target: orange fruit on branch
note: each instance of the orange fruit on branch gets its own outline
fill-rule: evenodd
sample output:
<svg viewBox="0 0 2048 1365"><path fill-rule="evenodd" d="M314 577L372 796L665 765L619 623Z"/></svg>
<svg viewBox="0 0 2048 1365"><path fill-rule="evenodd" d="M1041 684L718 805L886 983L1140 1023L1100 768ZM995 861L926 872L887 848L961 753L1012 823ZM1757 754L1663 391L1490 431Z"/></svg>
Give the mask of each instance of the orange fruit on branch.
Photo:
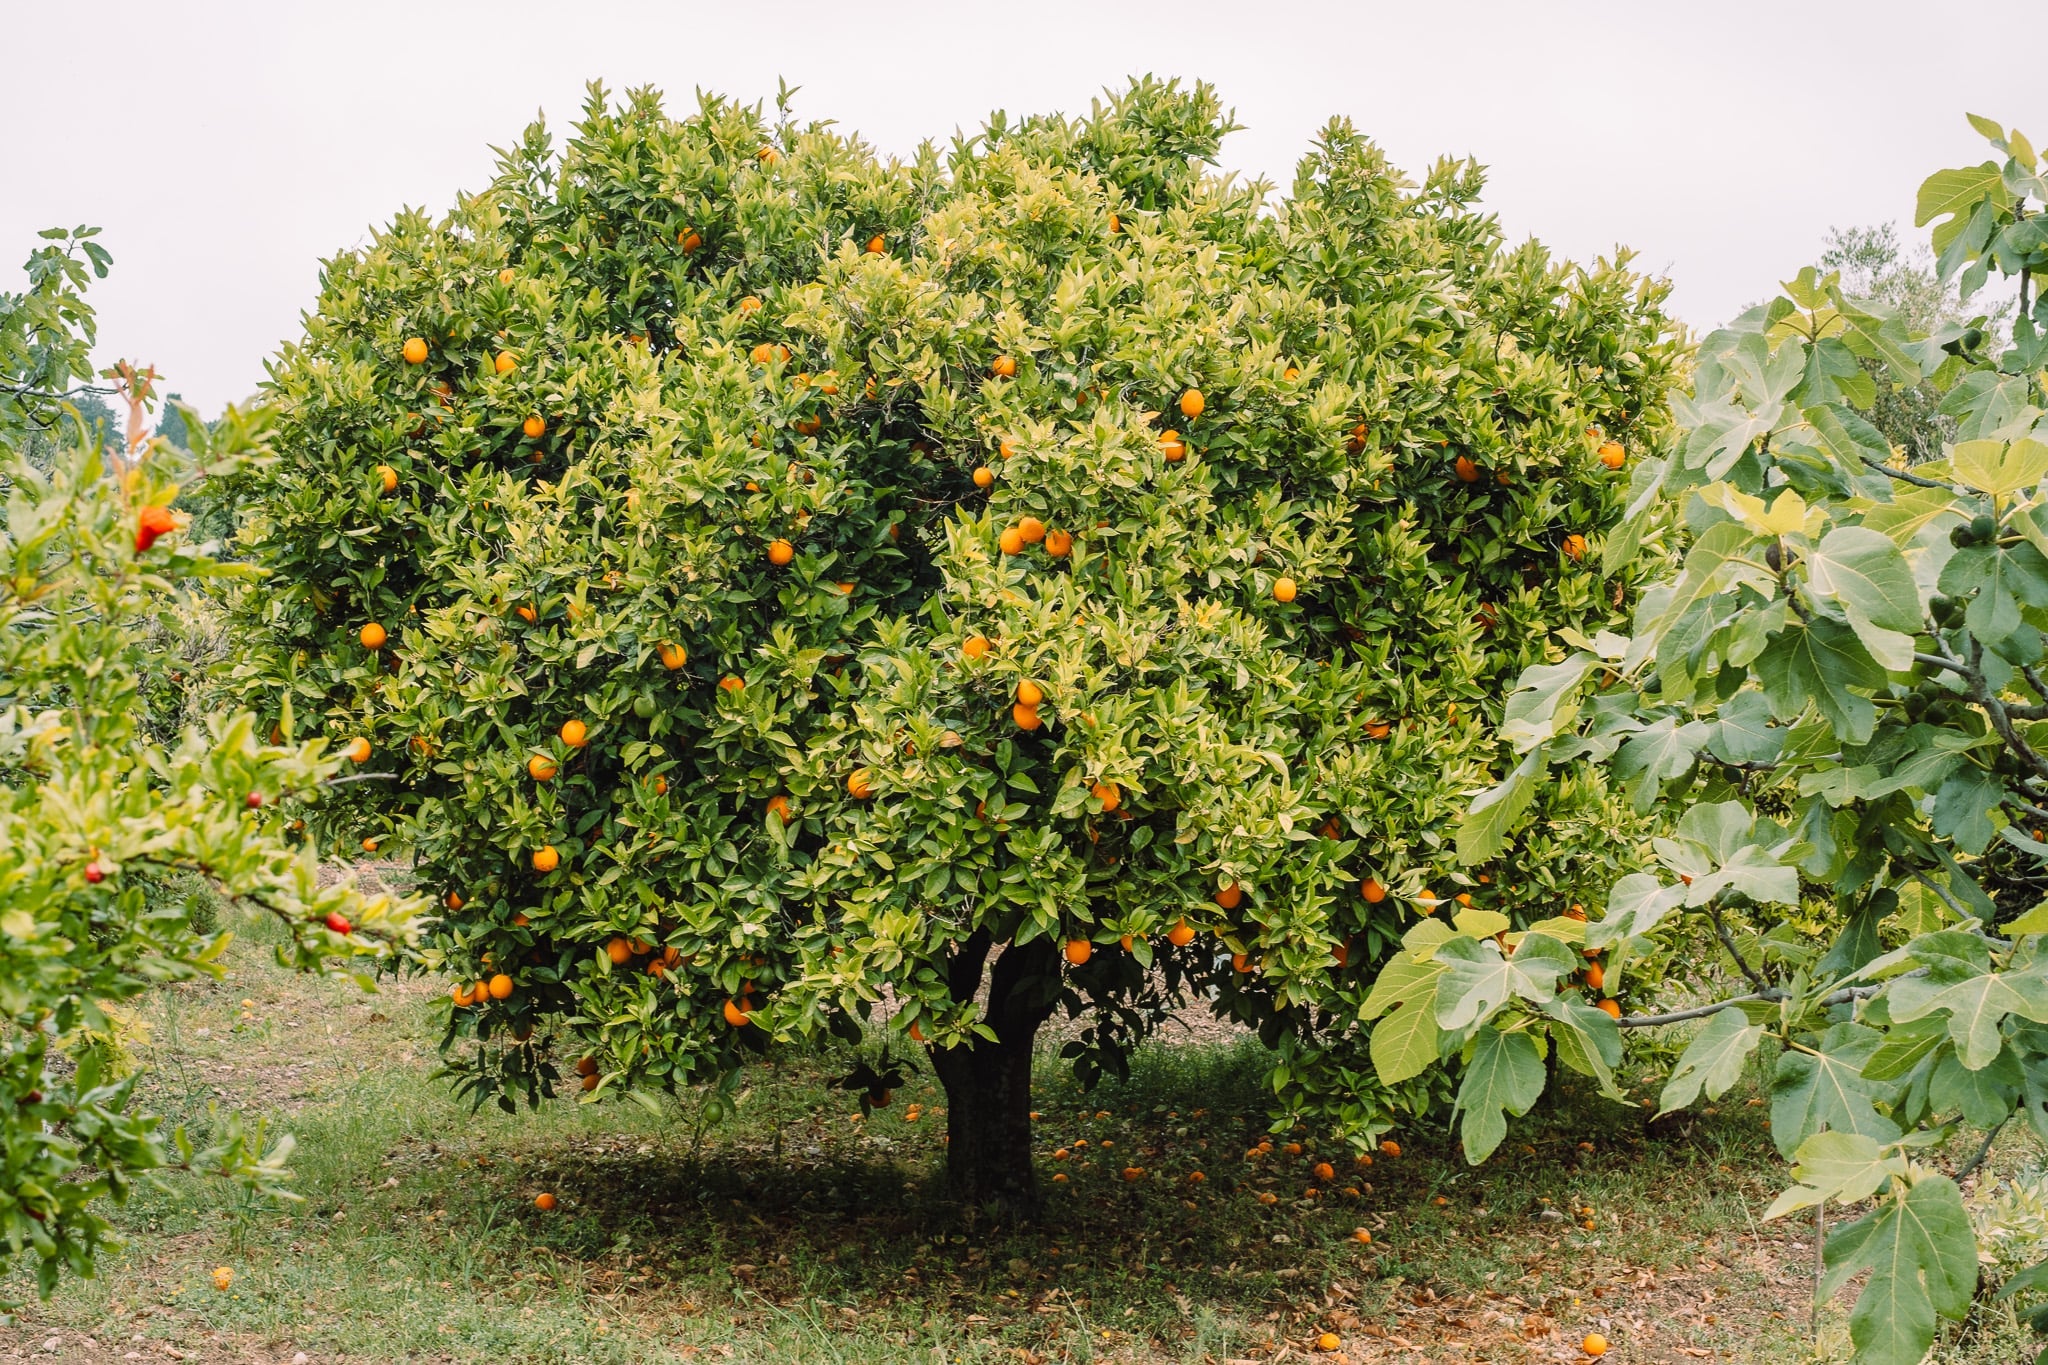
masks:
<svg viewBox="0 0 2048 1365"><path fill-rule="evenodd" d="M1054 558L1064 558L1070 554L1073 544L1073 536L1064 530L1049 530L1044 536L1044 545L1047 553Z"/></svg>
<svg viewBox="0 0 2048 1365"><path fill-rule="evenodd" d="M681 669L687 661L687 652L683 646L669 642L665 642L658 647L658 658L666 670L673 671Z"/></svg>
<svg viewBox="0 0 2048 1365"><path fill-rule="evenodd" d="M1206 408L1205 397L1199 389L1189 388L1180 395L1178 402L1179 411L1187 419L1192 420L1199 417Z"/></svg>
<svg viewBox="0 0 2048 1365"><path fill-rule="evenodd" d="M1192 942L1196 935L1196 931L1183 920L1178 922L1167 934L1168 941L1176 947L1183 947Z"/></svg>
<svg viewBox="0 0 2048 1365"><path fill-rule="evenodd" d="M1092 956L1092 944L1089 940L1076 938L1068 940L1064 946L1064 957L1067 962L1076 966L1085 965Z"/></svg>
<svg viewBox="0 0 2048 1365"><path fill-rule="evenodd" d="M540 415L529 415L522 424L522 431L527 438L537 440L544 435L547 427L545 420Z"/></svg>
<svg viewBox="0 0 2048 1365"><path fill-rule="evenodd" d="M371 743L365 738L360 736L351 740L343 751L343 755L349 760L359 764L368 761L371 755Z"/></svg>
<svg viewBox="0 0 2048 1365"><path fill-rule="evenodd" d="M1016 525L1019 535L1024 544L1039 544L1046 536L1046 527L1042 521L1032 516L1026 516Z"/></svg>
<svg viewBox="0 0 2048 1365"><path fill-rule="evenodd" d="M560 855L552 845L544 845L532 854L532 866L535 871L543 874L551 872L559 865Z"/></svg>
<svg viewBox="0 0 2048 1365"><path fill-rule="evenodd" d="M1619 442L1610 440L1600 446L1598 452L1600 463L1609 470L1618 470L1626 463L1627 455L1625 447Z"/></svg>
<svg viewBox="0 0 2048 1365"><path fill-rule="evenodd" d="M587 742L587 727L580 719L572 718L563 723L559 731L559 736L563 743L573 748L583 747Z"/></svg>
<svg viewBox="0 0 2048 1365"><path fill-rule="evenodd" d="M770 563L777 566L788 565L794 558L794 546L786 540L778 538L770 542L767 551L767 557Z"/></svg>
<svg viewBox="0 0 2048 1365"><path fill-rule="evenodd" d="M1272 588L1272 594L1275 601L1284 604L1294 602L1298 593L1298 586L1292 577L1282 576L1275 581Z"/></svg>
<svg viewBox="0 0 2048 1365"><path fill-rule="evenodd" d="M359 642L367 649L376 650L381 648L388 638L385 628L377 622L371 622L364 625L359 632Z"/></svg>
<svg viewBox="0 0 2048 1365"><path fill-rule="evenodd" d="M1004 555L1016 555L1022 553L1025 543L1019 530L1015 526L1003 529L998 539L998 546Z"/></svg>
<svg viewBox="0 0 2048 1365"><path fill-rule="evenodd" d="M1223 887L1213 894L1212 899L1220 907L1226 910L1232 910L1238 907L1242 900L1243 893L1241 887L1234 882Z"/></svg>
<svg viewBox="0 0 2048 1365"><path fill-rule="evenodd" d="M517 358L509 351L499 351L494 358L494 368L497 374L511 373L517 366Z"/></svg>
<svg viewBox="0 0 2048 1365"><path fill-rule="evenodd" d="M425 362L428 357L428 347L426 341L419 337L411 337L403 343L402 356L407 363L417 365Z"/></svg>
<svg viewBox="0 0 2048 1365"><path fill-rule="evenodd" d="M997 356L991 363L991 372L997 376L1007 378L1014 377L1017 371L1017 364L1014 358L1006 354Z"/></svg>
<svg viewBox="0 0 2048 1365"><path fill-rule="evenodd" d="M535 754L530 756L527 762L527 771L533 780L543 782L551 780L558 773L558 767L551 757L543 754Z"/></svg>

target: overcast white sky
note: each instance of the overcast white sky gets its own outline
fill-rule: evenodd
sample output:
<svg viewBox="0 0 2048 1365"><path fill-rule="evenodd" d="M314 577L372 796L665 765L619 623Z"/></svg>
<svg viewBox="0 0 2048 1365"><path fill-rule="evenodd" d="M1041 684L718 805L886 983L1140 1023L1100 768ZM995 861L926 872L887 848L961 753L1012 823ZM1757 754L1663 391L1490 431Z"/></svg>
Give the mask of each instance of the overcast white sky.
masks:
<svg viewBox="0 0 2048 1365"><path fill-rule="evenodd" d="M1343 113L1414 171L1442 153L1475 155L1490 168L1487 200L1513 238L1533 235L1580 259L1631 244L1645 266L1675 278L1677 310L1698 328L1724 320L1815 254L1828 226L1911 220L1914 188L1930 170L1984 159L1964 106L2048 141L2048 85L2019 78L2008 51L1921 1L1656 3L1250 3L1018 0L879 3L572 3L343 0L343 4L0 1L10 54L0 92L0 288L15 289L36 228L92 222L115 257L114 275L96 288L105 363L124 355L156 363L174 388L209 413L250 393L314 294L317 258L354 243L404 204L444 209L456 191L485 183L493 157L540 110L559 126L574 116L587 80L660 86L681 109L698 86L747 99L772 98L779 76L799 86L798 117L830 117L892 153L979 123L989 111L1081 110L1101 88L1146 71L1214 81L1247 128L1225 143L1224 164L1286 182L1315 129Z"/></svg>

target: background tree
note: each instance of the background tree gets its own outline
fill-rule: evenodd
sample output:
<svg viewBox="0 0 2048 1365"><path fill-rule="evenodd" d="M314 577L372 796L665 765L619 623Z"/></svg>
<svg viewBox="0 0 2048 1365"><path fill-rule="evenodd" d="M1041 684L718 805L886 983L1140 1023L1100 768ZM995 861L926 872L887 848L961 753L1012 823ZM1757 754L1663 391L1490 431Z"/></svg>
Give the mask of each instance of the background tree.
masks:
<svg viewBox="0 0 2048 1365"><path fill-rule="evenodd" d="M345 882L322 887L312 849L286 840L285 824L341 766L317 745L269 746L249 716L217 716L162 743L148 731L146 639L183 582L230 571L189 546L169 508L183 473L222 474L264 454L262 415L229 412L217 437L196 426L190 453L159 443L128 451L118 478L107 469L105 445L66 399L81 378L92 325L76 260L52 247L31 257L32 295L6 300L0 324L0 590L0 1078L0 1263L32 1257L44 1294L64 1271L88 1275L109 1228L95 1206L168 1165L215 1171L264 1191L278 1191L291 1145L224 1117L198 1142L134 1108L135 1074L118 1074L94 1039L108 1034L107 1008L162 983L213 973L226 936L203 931L159 890L170 880L200 877L223 894L265 907L292 927L287 954L305 967L382 959L408 931L409 904L361 897ZM48 458L34 464L21 448L40 441ZM84 241L98 268L106 254Z"/></svg>
<svg viewBox="0 0 2048 1365"><path fill-rule="evenodd" d="M1467 820L1465 851L1489 856L1517 835L1484 817L1563 768L1569 782L1590 758L1633 785L1639 809L1670 811L1643 870L1616 881L1582 947L1625 1031L1703 1019L1662 1090L1662 1112L1720 1096L1761 1048L1771 1079L1771 1132L1798 1182L1771 1207L1771 1217L1831 1202L1872 1207L1826 1237L1824 1295L1868 1273L1850 1320L1858 1359L1913 1365L1980 1292L1978 1245L1957 1181L1980 1168L1998 1135L2017 1120L2048 1139L2048 840L2048 684L2042 677L2048 610L2048 318L2029 277L2048 265L2048 182L2027 139L1977 118L2000 158L1931 176L1920 189L1918 220L1933 224L1938 278L1967 299L1996 271L2016 286L2009 338L1951 321L1925 336L1809 268L1775 298L1702 342L1692 392L1672 398L1681 428L1664 457L1644 462L1662 505L1643 509L1646 526L1682 524L1690 542L1680 567L1642 594L1630 637L1558 634L1563 646L1509 698L1503 736L1524 759ZM1550 1009L1551 973L1575 969L1576 936L1560 925L1496 943L1431 927L1383 970L1375 990L1435 1019L1443 1056L1468 1055L1465 1090L1491 1067L1495 1089L1526 1108L1545 1080L1531 1032ZM1908 467L1865 415L1876 400L1869 360L1900 385L1931 384L1955 427L1939 458ZM1500 1130L1468 1105L1463 1121L1467 1153L1483 1157ZM2047 1263L2013 1278L2000 1293L2048 1288ZM1944 1138L1982 1134L1952 1166L1937 1155Z"/></svg>
<svg viewBox="0 0 2048 1365"><path fill-rule="evenodd" d="M1554 627L1618 624L1636 571L1604 575L1586 546L1623 515L1631 443L1656 443L1678 348L1655 284L1612 262L1582 270L1500 241L1473 164L1443 161L1414 186L1345 123L1329 125L1284 198L1211 171L1229 122L1210 89L1141 80L1085 118L1006 119L897 163L830 129L711 99L677 122L645 91L613 108L597 90L561 153L536 124L505 158L497 182L437 222L413 212L327 265L307 333L274 366L283 458L254 477L244 544L275 572L239 609L244 694L288 735L369 736L391 787L365 785L314 818L323 842L407 851L444 907L427 960L456 976L448 1040L478 1101L551 1094L564 1049L589 1099L719 1081L775 1044L887 1025L846 1084L878 1103L921 1043L948 1093L950 1175L961 1195L1028 1205L1030 1058L1040 1024L1057 1011L1083 1021L1063 1052L1084 1080L1114 1069L1192 986L1270 1044L1280 1123L1311 1115L1361 1146L1442 1093L1429 1078L1381 1089L1357 1018L1369 975L1413 921L1456 897L1543 920L1613 874L1600 832L1625 821L1598 780L1548 796L1546 856L1510 876L1459 871L1448 826L1490 752L1491 703Z"/></svg>

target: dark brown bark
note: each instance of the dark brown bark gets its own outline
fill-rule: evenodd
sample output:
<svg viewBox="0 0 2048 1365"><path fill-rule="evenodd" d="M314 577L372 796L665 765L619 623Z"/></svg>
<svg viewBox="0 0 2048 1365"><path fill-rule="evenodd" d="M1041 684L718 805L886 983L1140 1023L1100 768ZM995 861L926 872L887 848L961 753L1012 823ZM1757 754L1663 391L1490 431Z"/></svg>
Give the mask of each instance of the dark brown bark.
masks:
<svg viewBox="0 0 2048 1365"><path fill-rule="evenodd" d="M991 970L985 1019L997 1038L954 1048L929 1050L934 1069L947 1094L948 1141L947 1172L952 1195L963 1203L998 1206L1013 1214L1028 1215L1036 1209L1038 1197L1033 1161L1030 1113L1033 1051L1037 1031L1050 1014L1056 995L1058 953L1051 941L1004 949ZM980 933L963 943L950 966L950 985L956 999L971 999L979 987L982 965L991 946Z"/></svg>

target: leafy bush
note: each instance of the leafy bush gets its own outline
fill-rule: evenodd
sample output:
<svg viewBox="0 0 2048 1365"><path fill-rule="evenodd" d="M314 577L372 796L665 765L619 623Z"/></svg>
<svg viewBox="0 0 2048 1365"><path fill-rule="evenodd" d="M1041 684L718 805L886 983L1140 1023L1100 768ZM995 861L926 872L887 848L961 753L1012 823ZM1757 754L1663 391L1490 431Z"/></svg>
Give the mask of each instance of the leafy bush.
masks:
<svg viewBox="0 0 2048 1365"><path fill-rule="evenodd" d="M317 745L267 746L249 716L216 715L165 743L149 733L144 695L149 624L173 608L176 585L230 570L185 544L167 509L190 459L165 447L137 447L112 471L95 433L67 415L54 390L81 376L90 320L67 257L39 252L30 265L36 295L0 307L0 791L0 1231L5 1257L32 1256L45 1294L64 1270L87 1275L109 1231L96 1202L125 1198L136 1179L170 1165L216 1172L276 1192L290 1145L226 1119L200 1151L179 1131L164 1140L155 1117L135 1110L118 1003L161 983L208 974L226 941L190 907L200 896L163 894L200 876L221 893L264 906L292 927L287 957L312 970L332 959L379 961L410 932L408 903L362 897L344 883L321 887L314 852L283 837L291 806L315 799L340 765ZM263 456L264 425L256 414L231 414L218 439L195 440L198 468L219 472ZM33 464L21 450L32 438L49 460Z"/></svg>
<svg viewBox="0 0 2048 1365"><path fill-rule="evenodd" d="M2001 157L1929 177L1919 194L1941 275L1970 300L1994 270L2017 284L2008 342L1981 315L1917 335L1882 306L1845 297L1836 279L1802 271L1784 294L1703 341L1691 393L1673 398L1681 429L1645 477L1690 538L1681 566L1642 594L1631 636L1559 634L1566 648L1522 676L1502 732L1524 759L1476 808L1462 844L1470 857L1510 856L1511 825L1484 814L1534 797L1555 764L1574 782L1590 758L1633 787L1637 809L1676 811L1652 846L1655 868L1620 878L1582 939L1612 997L1655 1000L1673 962L1719 961L1720 999L1671 1013L1623 1015L1624 1030L1707 1016L1663 1088L1664 1112L1722 1094L1760 1047L1772 1072L1771 1131L1798 1182L1771 1208L1773 1217L1831 1201L1872 1206L1828 1235L1824 1293L1869 1272L1850 1319L1859 1361L1919 1362L1943 1319L1963 1318L1979 1288L1979 1245L1957 1184L2015 1119L2048 1139L2048 686L2041 675L2048 618L2048 316L2030 277L2048 265L2048 183L2026 138L1975 119ZM1467 1150L1476 1160L1499 1139L1498 1108L1521 1113L1543 1088L1540 1043L1554 976L1578 969L1578 933L1554 926L1497 945L1433 930L1382 971L1376 991L1397 992L1441 1029L1440 1053L1472 1056L1460 1094ZM1865 362L1876 357L1899 385L1931 384L1955 430L1938 459L1911 465L1863 416L1879 396ZM1945 1171L1930 1153L1945 1137L1981 1132L1977 1153ZM2048 1288L2048 1261L2008 1280L2004 1292ZM1824 940L1798 930L1831 923Z"/></svg>
<svg viewBox="0 0 2048 1365"><path fill-rule="evenodd" d="M1552 794L1541 852L1513 874L1473 880L1454 866L1448 825L1484 772L1495 698L1556 628L1618 625L1636 572L1605 574L1587 549L1621 518L1632 484L1625 446L1657 445L1678 347L1655 284L1614 262L1583 270L1500 240L1475 165L1443 161L1412 186L1346 123L1330 124L1283 199L1209 169L1229 125L1211 90L1144 80L1078 118L1007 120L897 163L836 132L711 99L677 122L646 92L591 103L561 154L538 124L507 154L496 182L437 221L413 212L327 265L306 334L274 366L282 458L255 477L244 544L275 572L237 611L246 697L288 736L368 737L391 787L365 784L315 820L326 846L408 850L445 907L428 958L457 978L449 1029L479 1101L552 1093L549 1021L567 1025L589 1098L718 1079L771 1045L888 1016L897 1043L923 1043L950 1096L952 1177L964 1195L1027 1199L1030 1042L1056 1008L1089 1020L1066 1054L1084 1079L1115 1069L1190 985L1262 1032L1284 1116L1317 1114L1361 1144L1432 1101L1431 1083L1374 1086L1357 1017L1368 980L1411 922L1459 894L1538 920L1611 878L1615 806L1598 780ZM879 1101L904 1061L892 1047L848 1080Z"/></svg>

